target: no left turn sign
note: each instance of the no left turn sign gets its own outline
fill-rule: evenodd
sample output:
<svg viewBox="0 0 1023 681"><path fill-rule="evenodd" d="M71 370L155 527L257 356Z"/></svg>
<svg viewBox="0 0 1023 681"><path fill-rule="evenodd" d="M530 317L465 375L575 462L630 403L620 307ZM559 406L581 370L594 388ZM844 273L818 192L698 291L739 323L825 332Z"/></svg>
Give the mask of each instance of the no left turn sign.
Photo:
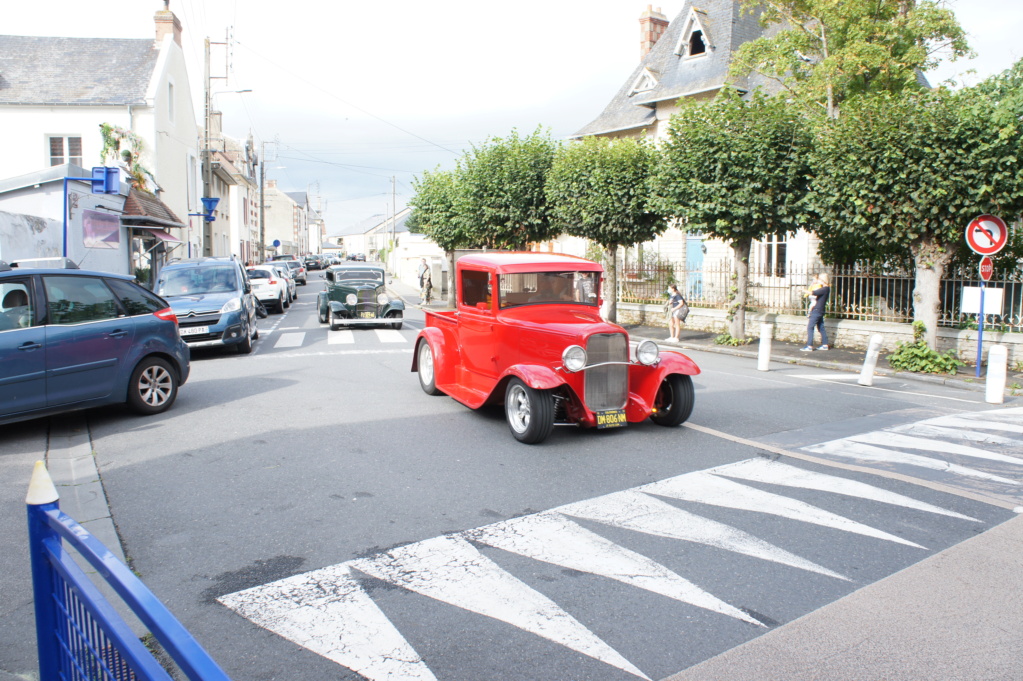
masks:
<svg viewBox="0 0 1023 681"><path fill-rule="evenodd" d="M1006 244L1008 236L1008 230L1004 222L997 216L985 214L977 217L971 221L966 229L966 239L969 246L974 252L980 255L992 255L998 253Z"/></svg>

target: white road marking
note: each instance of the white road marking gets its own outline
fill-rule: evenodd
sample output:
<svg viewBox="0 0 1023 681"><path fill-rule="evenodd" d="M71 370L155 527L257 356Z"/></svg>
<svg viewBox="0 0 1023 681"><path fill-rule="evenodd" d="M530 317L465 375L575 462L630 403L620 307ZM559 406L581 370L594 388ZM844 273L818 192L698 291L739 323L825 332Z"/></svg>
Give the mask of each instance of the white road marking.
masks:
<svg viewBox="0 0 1023 681"><path fill-rule="evenodd" d="M802 448L806 451L880 463L897 463L956 474L968 477L983 479L1018 486L1019 482L941 460L851 441L847 439L842 439Z"/></svg>
<svg viewBox="0 0 1023 681"><path fill-rule="evenodd" d="M712 474L758 482L834 493L977 522L974 518L864 483L836 476L804 470L790 465L764 459L752 459L709 469Z"/></svg>
<svg viewBox="0 0 1023 681"><path fill-rule="evenodd" d="M694 472L640 487L641 492L683 500L749 511L765 513L919 548L925 548L918 544L816 507L802 501L760 490L704 472Z"/></svg>
<svg viewBox="0 0 1023 681"><path fill-rule="evenodd" d="M701 589L657 562L614 543L556 513L540 513L494 524L463 533L469 539L537 560L578 571L602 576L753 624L763 626L759 621Z"/></svg>
<svg viewBox="0 0 1023 681"><path fill-rule="evenodd" d="M374 577L445 603L503 621L645 679L649 678L551 600L514 577L482 554L464 539L454 536L442 536L389 551L372 558L353 561L350 566Z"/></svg>
<svg viewBox="0 0 1023 681"><path fill-rule="evenodd" d="M795 373L791 376L810 380L829 381L853 381L858 380L860 374L805 374ZM885 378L883 377L875 377L875 380Z"/></svg>
<svg viewBox="0 0 1023 681"><path fill-rule="evenodd" d="M276 348L301 347L304 341L306 334L303 332L288 332L281 334L274 346Z"/></svg>
<svg viewBox="0 0 1023 681"><path fill-rule="evenodd" d="M930 423L937 425L952 427L963 427L973 429L1002 431L1019 434L1023 434L1023 424L1011 423L1007 423L995 420L984 420L977 418L968 418L960 416L958 417L943 417L931 420Z"/></svg>
<svg viewBox="0 0 1023 681"><path fill-rule="evenodd" d="M337 663L354 670L371 681L401 679L411 681L435 681L435 677L422 659L366 593L360 584L351 578L350 567L343 563L218 598L221 603L260 626Z"/></svg>
<svg viewBox="0 0 1023 681"><path fill-rule="evenodd" d="M328 345L349 344L355 344L355 338L353 332L347 328L335 331L328 331Z"/></svg>
<svg viewBox="0 0 1023 681"><path fill-rule="evenodd" d="M913 449L931 452L939 452L995 461L1017 465L1023 465L1023 459L1006 455L990 452L978 448L952 443L948 443L930 438L923 438L887 431L879 431L853 436L847 439L851 441L903 449Z"/></svg>
<svg viewBox="0 0 1023 681"><path fill-rule="evenodd" d="M935 425L930 425L927 421L918 423L910 424L890 428L889 432L903 433L922 437L964 440L977 443L1013 446L1023 448L1023 440L1010 438L974 430Z"/></svg>
<svg viewBox="0 0 1023 681"><path fill-rule="evenodd" d="M770 561L848 581L846 577L786 551L735 528L688 512L634 490L627 490L555 508L554 511L576 517L585 518L613 526L653 535L698 543Z"/></svg>
<svg viewBox="0 0 1023 681"><path fill-rule="evenodd" d="M387 343L403 343L407 342L406 338L402 335L400 331L393 329L374 329L375 332L380 342Z"/></svg>

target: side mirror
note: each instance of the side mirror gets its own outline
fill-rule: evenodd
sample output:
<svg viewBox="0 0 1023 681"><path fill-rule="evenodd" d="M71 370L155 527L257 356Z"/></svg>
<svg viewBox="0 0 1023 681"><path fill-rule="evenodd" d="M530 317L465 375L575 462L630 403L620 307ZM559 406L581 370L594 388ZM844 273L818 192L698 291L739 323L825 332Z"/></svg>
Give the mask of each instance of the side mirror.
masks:
<svg viewBox="0 0 1023 681"><path fill-rule="evenodd" d="M243 291L246 295L251 293L251 285L247 280L243 287Z"/></svg>

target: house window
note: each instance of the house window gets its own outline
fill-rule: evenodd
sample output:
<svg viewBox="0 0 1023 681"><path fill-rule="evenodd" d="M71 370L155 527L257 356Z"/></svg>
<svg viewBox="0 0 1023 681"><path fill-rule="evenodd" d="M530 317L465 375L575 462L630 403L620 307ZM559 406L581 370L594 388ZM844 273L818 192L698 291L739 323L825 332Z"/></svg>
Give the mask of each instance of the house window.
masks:
<svg viewBox="0 0 1023 681"><path fill-rule="evenodd" d="M760 250L760 258L762 273L767 276L783 277L787 275L787 245L784 236L772 235L766 238L759 246Z"/></svg>
<svg viewBox="0 0 1023 681"><path fill-rule="evenodd" d="M690 35L689 43L688 56L694 56L706 53L706 47L703 38L703 32L700 30L696 30Z"/></svg>
<svg viewBox="0 0 1023 681"><path fill-rule="evenodd" d="M82 137L59 137L51 136L49 139L49 149L50 165L55 166L67 163L71 163L82 166Z"/></svg>
<svg viewBox="0 0 1023 681"><path fill-rule="evenodd" d="M167 87L167 91L168 101L167 106L168 118L171 123L174 123L174 87L173 83L168 83Z"/></svg>

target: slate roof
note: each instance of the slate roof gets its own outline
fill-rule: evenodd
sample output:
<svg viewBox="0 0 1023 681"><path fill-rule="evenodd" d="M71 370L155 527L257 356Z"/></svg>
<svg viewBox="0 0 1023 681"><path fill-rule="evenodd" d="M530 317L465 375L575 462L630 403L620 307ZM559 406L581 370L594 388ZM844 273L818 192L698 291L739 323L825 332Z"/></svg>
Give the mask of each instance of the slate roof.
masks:
<svg viewBox="0 0 1023 681"><path fill-rule="evenodd" d="M287 196L293 200L299 207L306 208L308 203L308 196L306 192L300 192L284 192Z"/></svg>
<svg viewBox="0 0 1023 681"><path fill-rule="evenodd" d="M0 35L0 104L15 105L122 105L143 103L159 53L154 39L114 39L39 37Z"/></svg>
<svg viewBox="0 0 1023 681"><path fill-rule="evenodd" d="M764 34L756 15L741 11L739 2L735 0L688 0L662 36L631 74L602 113L573 136L578 137L651 127L655 124L655 108L658 101L676 100L684 96L718 89L725 84L732 55L739 46ZM704 57L684 58L674 52L687 26L691 11L695 8L705 32L707 51ZM633 94L634 85L646 69L658 80L653 89ZM731 81L739 88L748 89L765 83L753 78Z"/></svg>

